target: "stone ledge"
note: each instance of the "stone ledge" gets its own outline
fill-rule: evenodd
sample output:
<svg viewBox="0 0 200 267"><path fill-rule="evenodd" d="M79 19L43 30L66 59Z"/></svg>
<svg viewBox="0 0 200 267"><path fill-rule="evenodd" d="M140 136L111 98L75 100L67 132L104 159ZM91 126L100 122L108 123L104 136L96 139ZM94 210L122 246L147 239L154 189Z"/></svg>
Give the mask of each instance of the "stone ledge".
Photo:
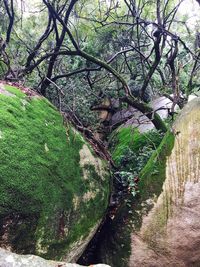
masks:
<svg viewBox="0 0 200 267"><path fill-rule="evenodd" d="M10 252L4 249L0 248L0 266L3 267L82 267L84 266L73 263L58 262L54 261L46 260L38 256L32 255L19 255L15 253ZM111 267L108 265L102 264L98 264L96 265L91 265L87 267Z"/></svg>

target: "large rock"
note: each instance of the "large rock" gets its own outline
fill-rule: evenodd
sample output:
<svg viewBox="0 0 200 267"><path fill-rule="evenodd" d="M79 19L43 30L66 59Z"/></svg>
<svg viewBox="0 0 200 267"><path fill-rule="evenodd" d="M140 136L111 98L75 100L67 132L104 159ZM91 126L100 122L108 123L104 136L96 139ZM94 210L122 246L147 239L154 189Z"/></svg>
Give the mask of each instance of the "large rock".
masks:
<svg viewBox="0 0 200 267"><path fill-rule="evenodd" d="M106 164L94 155L92 149L79 134L69 125L64 125L63 118L55 108L45 99L26 89L20 90L12 86L0 84L0 91L0 217L0 246L21 254L29 253L39 255L49 259L64 260L72 262L77 260L96 231L107 208L109 193L109 177Z"/></svg>
<svg viewBox="0 0 200 267"><path fill-rule="evenodd" d="M40 257L32 255L20 255L13 253L7 251L3 249L0 249L0 266L3 267L84 267L81 265L71 263L59 262L47 260L45 260ZM108 265L102 264L98 264L96 265L92 265L89 267L109 267Z"/></svg>
<svg viewBox="0 0 200 267"><path fill-rule="evenodd" d="M147 132L150 130L154 129L155 127L151 121L142 113L136 109L130 106L126 109L124 109L117 112L111 117L111 121L110 122L111 126L114 126L120 124L120 122L124 122L123 127L133 126L131 127L136 128L142 133ZM149 104L153 109L163 120L168 118L169 114L169 110L173 107L173 102L165 96L161 96L151 101ZM175 105L175 110L177 110L179 106Z"/></svg>
<svg viewBox="0 0 200 267"><path fill-rule="evenodd" d="M200 98L196 98L188 104L182 111L173 128L175 139L174 147L171 154L167 159L166 168L165 173L160 169L158 173L164 180L161 194L159 194L160 189L152 187L152 185L160 182L158 177L157 181L151 179L142 182L143 191L146 186L146 199L141 191L141 199L143 200L138 208L137 213L139 219L135 225L135 230L132 236L132 251L129 263L129 267L148 266L160 267L162 266L179 267L200 266L200 222L199 218L200 212L200 125ZM148 176L151 177L151 172L146 172Z"/></svg>

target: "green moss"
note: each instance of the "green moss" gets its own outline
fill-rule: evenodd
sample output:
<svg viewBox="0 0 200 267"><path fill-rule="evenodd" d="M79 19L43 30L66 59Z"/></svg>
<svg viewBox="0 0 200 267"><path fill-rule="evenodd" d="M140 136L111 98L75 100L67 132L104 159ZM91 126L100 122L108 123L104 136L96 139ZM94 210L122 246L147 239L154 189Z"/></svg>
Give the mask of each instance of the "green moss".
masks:
<svg viewBox="0 0 200 267"><path fill-rule="evenodd" d="M146 165L141 172L139 176L140 176L139 189L142 200L144 200L150 198L154 195L158 196L161 192L163 183L165 181L166 161L167 157L171 154L171 151L174 145L174 135L170 132L168 131L164 137L161 143L157 149L152 155L150 159L148 161Z"/></svg>
<svg viewBox="0 0 200 267"><path fill-rule="evenodd" d="M4 85L5 89L9 92L19 97L25 97L25 95L22 91L15 87L8 85Z"/></svg>
<svg viewBox="0 0 200 267"><path fill-rule="evenodd" d="M137 204L137 211L141 211L135 216L134 220L136 229L140 229L142 220L143 214L148 212L152 207L152 206L145 202L148 199L153 199L157 200L162 191L163 184L166 178L166 161L168 156L170 155L174 145L174 136L171 132L167 132L160 145L151 157L146 165L140 174L140 180L139 185L140 197ZM165 244L157 243L157 238L161 235L162 237L165 233L165 226L167 222L169 215L169 209L170 201L166 194L162 207L159 207L149 226L143 233L143 240L145 240L149 247L150 247L159 253L161 250L165 250Z"/></svg>
<svg viewBox="0 0 200 267"><path fill-rule="evenodd" d="M99 182L103 180L98 175L92 165L87 165L86 168L88 171L88 177L89 175L88 181L85 181L84 184L82 182L82 189L81 193L87 192L92 189L90 183L91 180L93 183L93 187L94 193L97 188L100 190L96 193L96 196L87 201L81 201L77 211L73 213L72 219L68 224L68 230L69 234L66 239L56 240L49 240L48 245L49 243L48 253L44 256L47 258L53 258L57 260L61 260L63 258L59 255L64 255L68 249L70 251L71 245L81 238L83 239L87 237L91 230L94 226L98 226L98 224L105 215L105 212L107 208L109 196L109 177L106 178L106 183Z"/></svg>
<svg viewBox="0 0 200 267"><path fill-rule="evenodd" d="M168 131L164 137L155 131L152 131L142 134L130 128L122 128L116 132L115 132L111 138L111 148L113 156L120 170L131 171L135 170L135 162L131 159L139 158L144 151L142 148L152 146L152 154L150 158L146 157L143 163L146 162L139 174L139 192L136 197L133 198L125 196L127 198L125 203L121 206L121 209L108 229L108 233L101 242L101 247L98 254L102 254L103 262L118 267L127 267L131 252L131 234L133 231L140 230L143 216L152 208L151 204L144 201L158 196L161 192L163 183L165 179L166 159L170 154L174 144L174 136ZM148 234L154 234L156 237L156 231L162 231L162 227L166 220L166 208L158 214L156 224L158 228L151 229L146 234L146 238L149 239ZM121 159L124 154L126 159L129 157L127 148L131 150L134 157L130 157L129 164L121 164ZM153 239L149 242L148 243L151 247Z"/></svg>
<svg viewBox="0 0 200 267"><path fill-rule="evenodd" d="M70 125L63 125L63 119L57 110L46 99L37 97L29 98L17 88L9 86L4 87L16 96L7 96L0 93L0 157L1 161L0 168L0 179L1 183L0 196L0 218L10 217L12 213L17 215L15 216L25 217L27 222L24 231L18 224L15 228L15 236L22 235L20 247L18 238L13 238L11 230L9 237L13 247L18 247L18 252L27 253L33 252L48 258L57 255L60 259L71 243L76 241L82 236L87 236L90 230L102 216L107 206L109 186L108 179L101 185L102 192L93 200L87 203L82 203L77 211L72 214L73 200L74 194L81 197L89 188L89 184L83 180L83 171L80 165L80 157L79 152L85 142L81 136L72 129ZM70 233L65 241L60 237L59 228L59 222L62 214L64 214L64 222ZM26 232L32 220L36 232L29 235L23 235L22 232ZM93 168L90 172L89 180L97 181L97 175ZM65 244L60 251L57 250L55 255L53 245ZM42 250L35 247L39 239ZM100 210L95 215L94 210ZM38 218L33 222L32 217ZM98 182L94 185L98 187Z"/></svg>
<svg viewBox="0 0 200 267"><path fill-rule="evenodd" d="M99 250L97 252L100 256L101 261L116 267L124 267L128 265L129 258L131 253L131 244L132 222L137 221L138 219L138 215L136 211L137 207L137 199L139 204L140 203L139 199L134 198L134 200L131 195L129 196L124 196L125 200L121 206L120 211L116 214L115 219L106 226L106 235L101 242ZM149 154L145 154L146 151L142 149L149 147L152 153L158 147L162 139L162 135L161 135L156 131L150 131L146 133L141 134L138 130L131 127L126 128L121 128L113 133L110 139L110 149L112 153L113 158L118 167L118 170L133 173L135 173L136 168L138 172L138 158L143 159L140 168L146 164L149 158Z"/></svg>
<svg viewBox="0 0 200 267"><path fill-rule="evenodd" d="M145 166L142 170L139 175L139 181L138 185L139 193L135 200L133 212L132 217L134 228L135 229L139 230L141 226L142 220L143 215L147 213L153 207L153 203L149 202L146 202L146 200L152 199L156 200L161 193L163 184L166 178L166 162L167 158L171 153L172 149L174 145L174 135L168 131L156 151L155 150ZM166 222L166 209L158 213L158 218L157 223L159 226ZM167 203L167 198L166 201ZM160 228L162 231L161 227Z"/></svg>
<svg viewBox="0 0 200 267"><path fill-rule="evenodd" d="M128 153L126 152L130 151L136 155L136 157L140 154L141 150L141 148L149 146L152 150L156 148L158 146L162 139L162 137L158 132L153 130L146 133L140 133L137 129L130 127L126 128L121 128L113 135L111 144L111 150L113 158L115 162L119 167L121 163L121 160L123 156L128 157ZM136 163L135 163L131 158L132 162L132 169ZM127 161L129 160L127 157Z"/></svg>

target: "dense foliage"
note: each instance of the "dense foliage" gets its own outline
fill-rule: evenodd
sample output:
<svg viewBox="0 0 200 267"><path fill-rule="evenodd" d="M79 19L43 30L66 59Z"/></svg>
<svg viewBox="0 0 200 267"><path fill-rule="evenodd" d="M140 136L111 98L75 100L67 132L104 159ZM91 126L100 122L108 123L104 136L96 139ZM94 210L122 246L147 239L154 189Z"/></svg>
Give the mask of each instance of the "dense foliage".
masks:
<svg viewBox="0 0 200 267"><path fill-rule="evenodd" d="M114 172L114 176L117 183L121 184L125 187L129 186L131 192L134 197L137 192L137 184L140 179L140 174L143 169L147 163L148 159L154 154L156 153L157 149L160 144L164 134L158 132L154 130L142 134L136 129L132 127L122 128L113 134L111 141L110 149L112 153L113 158L118 168L117 172ZM156 174L156 167L154 171Z"/></svg>
<svg viewBox="0 0 200 267"><path fill-rule="evenodd" d="M95 113L90 110L91 106L100 101L106 96L112 98L120 99L121 105L127 105L127 96L133 100L128 103L152 117L152 111L143 104L158 95L167 94L173 101L172 113L176 103L182 106L189 93L199 91L198 77L199 71L199 46L198 19L194 18L191 23L190 13L187 15L180 10L186 1L174 0L165 1L117 0L109 1L97 0L92 2L88 0L54 1L47 0L29 1L2 0L0 11L1 15L0 28L1 32L0 65L0 74L1 78L26 84L45 95L63 111L67 111L73 119L78 117L80 123L87 126L97 122ZM198 10L198 3L191 0L191 4Z"/></svg>

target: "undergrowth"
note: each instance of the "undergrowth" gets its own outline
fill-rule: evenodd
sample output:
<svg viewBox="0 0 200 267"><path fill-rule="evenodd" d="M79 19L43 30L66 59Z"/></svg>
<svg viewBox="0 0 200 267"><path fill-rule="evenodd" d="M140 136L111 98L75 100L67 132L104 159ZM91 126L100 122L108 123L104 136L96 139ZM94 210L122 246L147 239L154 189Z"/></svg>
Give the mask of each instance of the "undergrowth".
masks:
<svg viewBox="0 0 200 267"><path fill-rule="evenodd" d="M126 185L130 187L130 190L133 196L135 196L137 192L137 185L139 178L139 174L144 167L151 156L156 150L160 143L163 137L163 134L155 130L152 130L146 133L140 133L138 130L131 127L126 128L122 128L118 130L113 139L111 148L112 152L113 158L118 168L118 171L114 173L115 179L117 179L122 185L126 186Z"/></svg>

